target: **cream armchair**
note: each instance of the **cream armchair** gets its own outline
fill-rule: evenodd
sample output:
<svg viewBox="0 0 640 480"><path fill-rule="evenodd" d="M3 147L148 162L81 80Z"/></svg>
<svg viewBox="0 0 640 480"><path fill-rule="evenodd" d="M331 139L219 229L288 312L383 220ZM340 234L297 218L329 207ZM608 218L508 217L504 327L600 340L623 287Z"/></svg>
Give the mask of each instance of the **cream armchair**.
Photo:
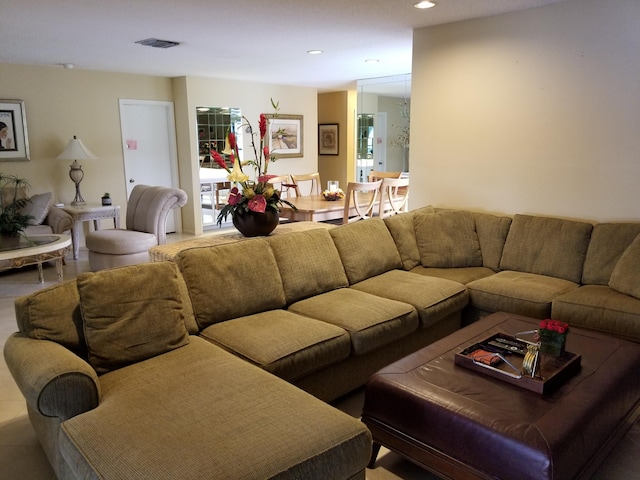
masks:
<svg viewBox="0 0 640 480"><path fill-rule="evenodd" d="M185 205L187 201L187 193L180 189L155 186L137 185L132 191L127 205L126 220L126 229L113 229L90 232L86 238L86 244L89 251L89 259L91 270L95 271L113 267L149 262L149 249L154 246L166 243L166 220L171 209L179 208Z"/></svg>

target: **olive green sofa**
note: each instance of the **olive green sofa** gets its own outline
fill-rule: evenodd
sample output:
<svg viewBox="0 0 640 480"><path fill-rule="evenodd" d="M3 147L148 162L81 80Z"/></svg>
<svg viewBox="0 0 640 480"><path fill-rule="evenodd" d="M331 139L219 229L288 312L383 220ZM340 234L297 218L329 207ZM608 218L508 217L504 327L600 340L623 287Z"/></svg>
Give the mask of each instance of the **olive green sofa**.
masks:
<svg viewBox="0 0 640 480"><path fill-rule="evenodd" d="M29 417L59 478L363 478L370 451L370 434L359 422L325 404L365 384L373 372L489 313L502 310L542 318L552 318L640 341L640 239L639 223L600 224L529 215L506 216L427 207L384 219L376 218L328 229L317 229L181 251L173 260L81 274L76 279L16 300L19 332L9 338L3 351L10 370L27 401Z"/></svg>

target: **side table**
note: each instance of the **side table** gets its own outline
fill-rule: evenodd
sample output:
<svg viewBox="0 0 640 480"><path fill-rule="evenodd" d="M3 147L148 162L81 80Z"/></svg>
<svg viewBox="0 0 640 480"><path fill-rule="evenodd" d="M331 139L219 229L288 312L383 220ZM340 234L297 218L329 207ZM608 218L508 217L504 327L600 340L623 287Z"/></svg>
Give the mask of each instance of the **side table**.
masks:
<svg viewBox="0 0 640 480"><path fill-rule="evenodd" d="M119 228L120 224L120 205L103 206L98 204L87 204L81 206L65 205L60 208L73 217L74 225L72 231L73 255L74 260L79 258L79 247L80 231L82 226L82 222L93 221L95 230L99 229L97 220L114 218L114 228Z"/></svg>

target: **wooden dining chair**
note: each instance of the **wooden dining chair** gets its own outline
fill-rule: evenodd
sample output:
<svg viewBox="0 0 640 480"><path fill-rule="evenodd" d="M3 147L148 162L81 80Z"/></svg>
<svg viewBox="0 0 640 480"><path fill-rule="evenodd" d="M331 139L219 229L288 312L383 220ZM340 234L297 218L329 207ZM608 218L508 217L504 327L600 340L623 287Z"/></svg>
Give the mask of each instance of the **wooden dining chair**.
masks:
<svg viewBox="0 0 640 480"><path fill-rule="evenodd" d="M320 176L318 172L307 174L292 174L291 177L295 186L296 196L313 195L321 195L322 191L320 179ZM300 184L303 182L310 182L308 190L305 188L301 189ZM305 193L308 191L310 193Z"/></svg>
<svg viewBox="0 0 640 480"><path fill-rule="evenodd" d="M408 211L408 202L409 182L409 178L383 178L380 189L379 216L383 218Z"/></svg>
<svg viewBox="0 0 640 480"><path fill-rule="evenodd" d="M392 172L378 171L372 170L368 175L368 181L371 182L384 179L385 178L400 179L403 173L399 171L397 172Z"/></svg>
<svg viewBox="0 0 640 480"><path fill-rule="evenodd" d="M269 181L280 194L280 198L287 198L291 197L294 193L295 188L289 174L284 174L286 175L281 175L270 178Z"/></svg>
<svg viewBox="0 0 640 480"><path fill-rule="evenodd" d="M382 180L371 182L349 182L348 184L344 202L344 210L342 224L345 224L372 217L379 196ZM355 210L356 215L350 218L351 209Z"/></svg>

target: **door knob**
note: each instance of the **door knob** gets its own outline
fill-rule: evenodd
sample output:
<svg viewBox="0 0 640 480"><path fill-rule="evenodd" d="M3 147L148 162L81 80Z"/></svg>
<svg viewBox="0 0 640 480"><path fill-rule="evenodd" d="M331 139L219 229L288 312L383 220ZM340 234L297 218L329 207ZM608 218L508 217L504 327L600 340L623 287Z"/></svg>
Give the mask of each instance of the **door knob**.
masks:
<svg viewBox="0 0 640 480"><path fill-rule="evenodd" d="M135 180L131 178L129 181L129 183L135 183Z"/></svg>

